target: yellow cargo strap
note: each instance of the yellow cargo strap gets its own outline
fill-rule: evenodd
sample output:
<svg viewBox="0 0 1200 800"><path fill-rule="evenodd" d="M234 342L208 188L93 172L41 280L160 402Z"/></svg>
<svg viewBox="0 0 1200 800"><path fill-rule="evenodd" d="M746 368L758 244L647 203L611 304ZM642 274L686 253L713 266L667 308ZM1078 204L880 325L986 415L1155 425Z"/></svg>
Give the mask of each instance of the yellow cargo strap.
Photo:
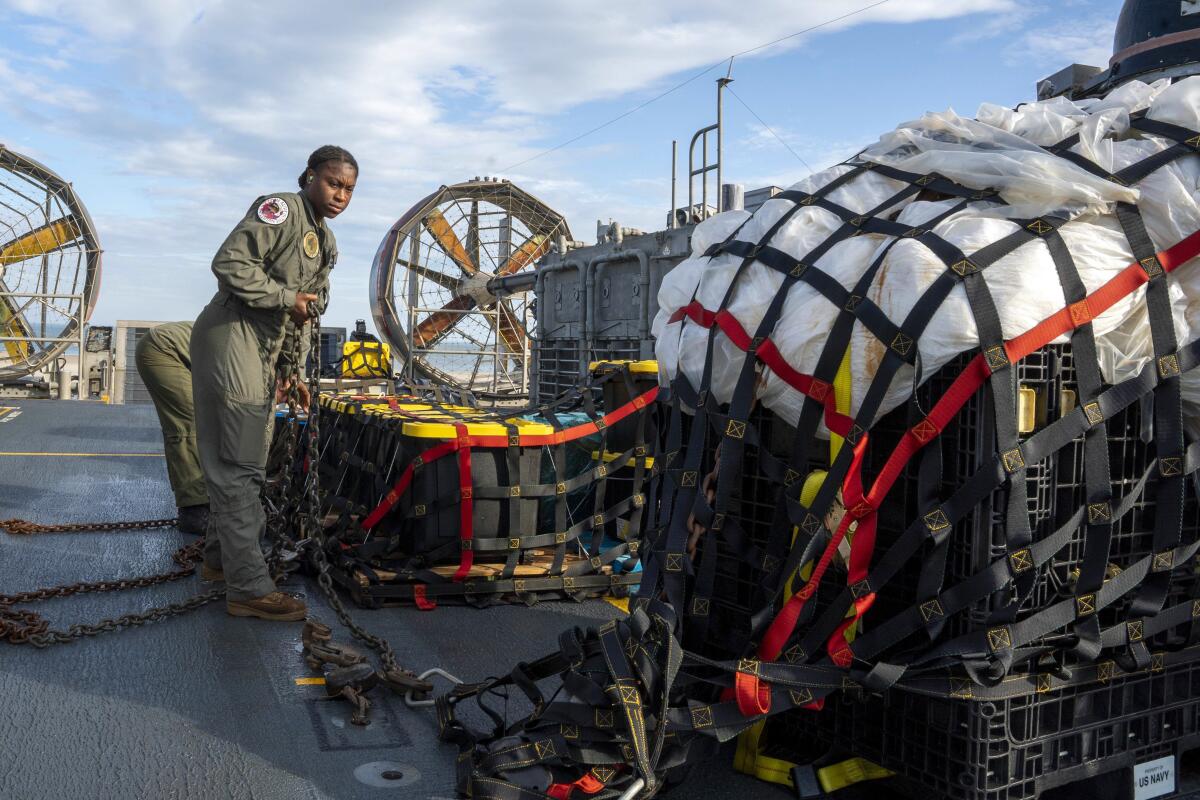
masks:
<svg viewBox="0 0 1200 800"><path fill-rule="evenodd" d="M765 728L765 720L757 723L739 735L734 760L734 770L770 782L792 786L791 770L795 764L763 755L761 741ZM813 470L805 479L801 492L801 503L808 506L815 498L827 473L822 470ZM814 566L811 561L804 564L788 579L785 590L785 597L789 599L795 592L794 580L798 577L806 581ZM793 528L793 543L798 531Z"/></svg>
<svg viewBox="0 0 1200 800"><path fill-rule="evenodd" d="M851 394L851 374L850 349L848 348L844 355L833 384L836 409L840 414L849 414ZM830 439L830 464L836 459L844 438L831 432Z"/></svg>
<svg viewBox="0 0 1200 800"><path fill-rule="evenodd" d="M740 734L734 761L735 770L772 783L793 787L792 770L796 764L780 759L764 755L762 741L765 725L763 720ZM859 757L817 770L818 778L824 791L831 792L857 782L891 776L893 773ZM849 414L851 394L850 352L848 348L839 367L833 386L837 412ZM802 487L800 501L805 506L811 505L822 485L827 473L821 470L813 470L806 478ZM811 561L800 567L788 580L785 590L785 599L790 598L798 588L795 584L796 579L807 580L814 566ZM830 464L835 460L844 440L838 435L830 433ZM846 631L846 641L853 641L858 627L853 627ZM794 528L792 538L794 542L798 529Z"/></svg>
<svg viewBox="0 0 1200 800"><path fill-rule="evenodd" d="M815 772L821 788L825 793L831 793L864 781L881 779L893 776L894 772L861 758L852 758L845 761L816 769ZM792 770L796 765L788 761L759 754L755 762L753 776L766 781L794 788Z"/></svg>
<svg viewBox="0 0 1200 800"><path fill-rule="evenodd" d="M833 792L859 782L881 779L894 776L896 773L862 758L852 758L845 761L817 770L818 778L823 790L828 793Z"/></svg>

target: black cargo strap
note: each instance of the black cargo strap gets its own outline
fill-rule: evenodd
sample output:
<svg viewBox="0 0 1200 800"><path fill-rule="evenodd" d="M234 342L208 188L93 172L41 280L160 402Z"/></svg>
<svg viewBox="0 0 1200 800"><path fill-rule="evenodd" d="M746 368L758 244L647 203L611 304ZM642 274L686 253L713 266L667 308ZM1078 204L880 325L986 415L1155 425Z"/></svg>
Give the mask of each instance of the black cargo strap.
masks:
<svg viewBox="0 0 1200 800"><path fill-rule="evenodd" d="M436 598L486 605L509 598L530 603L544 596L588 597L611 591L622 594L638 582L643 516L662 469L645 434L656 404L629 392L635 388L627 366L613 365L584 386L542 406L493 412L460 408L419 397L376 398L357 396L323 399L321 462L335 477L324 507L337 510L338 551L330 553L344 585L373 602L412 600L423 607ZM567 474L567 428L579 428L566 414L585 417L591 439L574 439L570 447L592 449L593 461L581 471ZM624 415L598 410L590 387L619 383L630 398ZM409 423L454 427L458 442L405 435ZM608 451L609 418L632 431L632 443L620 453ZM499 529L474 525L479 502L496 509ZM555 435L526 434L518 420L531 417L550 426ZM479 479L474 459L487 458L495 478ZM554 520L552 530L538 529L541 510ZM622 481L620 492L606 491L613 479ZM490 565L480 575L473 565ZM493 434L473 434L469 431L492 430Z"/></svg>
<svg viewBox="0 0 1200 800"><path fill-rule="evenodd" d="M1012 454L1000 473L1009 486L1006 527L1009 553L1025 551L1033 540L1026 509L1024 472L1030 462L1021 447L1016 422L1016 387L1004 349L999 317L981 275L986 268L1030 242L1044 241L1058 271L1068 304L1080 302L1087 295L1058 230L1069 220L1051 217L1017 221L1015 232L968 257L926 229L914 229L885 220L857 217L820 194L792 191L775 197L838 214L844 225L827 238L826 248L850 233L873 232L914 239L929 248L947 264L947 276L935 282L915 306L904 326L892 326L874 303L849 291L811 264L814 258L797 259L768 245L731 239L710 249L705 255L729 254L763 264L784 275L784 281L751 342L727 416L712 406L707 392L696 392L681 373L676 379L672 395L697 397L686 453L695 453L695 444L714 440L720 444L719 478L711 505L700 491L699 461L694 458L677 472L692 491L664 514L680 529L680 518L694 519L725 539L741 539L741 526L727 514L728 499L739 479L740 454L754 434L748 419L756 370L754 352L775 326L784 295L795 281L803 281L843 309L838 320L861 321L875 337L886 342L901 334L914 341L957 280L963 282L980 332L981 350L987 355L1001 453ZM817 540L829 536L822 523L851 460L845 447L833 465L811 509L791 508L808 460L797 460L786 470L780 497L786 518L809 536L791 546L784 526L778 526L773 548L789 553L780 570L779 557L752 545L728 549L769 574L768 581L782 588L781 578L794 573ZM1075 591L1085 597L1103 575L1109 548L1104 534L1111 531L1107 458L1104 448L1103 418L1085 434L1088 525L1093 531ZM918 352L914 345L897 359L890 347L854 423L868 430L881 395L901 363L913 363ZM1089 362L1080 369L1081 405L1091 406L1100 387L1090 323L1072 334L1078 358ZM715 542L709 559L704 551L688 611L710 608L711 574L705 567L715 561ZM1011 620L1035 583L1037 571L1012 576L1016 591L1010 603L1001 607L994 621ZM803 449L821 419L821 405L806 396L796 440ZM941 585L945 550L922 574L922 597L927 598ZM1099 633L1092 620L1078 622L1080 647L1094 649ZM823 352L824 381L831 377L842 354L831 339ZM938 177L923 183L945 194L979 200L995 197L995 193L952 192ZM693 568L676 554L675 567L685 574ZM1169 358L1170 342L1156 351L1156 359ZM906 179L890 169L875 167L878 172L892 178ZM830 610L829 618L841 618L841 602ZM717 326L710 326L709 362ZM682 419L673 413L667 437ZM745 261L720 308L725 308ZM701 385L707 385L711 367L707 362ZM653 592L656 585L648 580L641 593ZM703 417L726 424L724 432ZM930 460L929 471L938 472L935 460Z"/></svg>
<svg viewBox="0 0 1200 800"><path fill-rule="evenodd" d="M962 187L942 176L915 174L855 157L832 181L810 192L792 188L771 199L778 218L754 241L744 224L702 255L737 265L716 309L698 305L699 285L663 335L682 341L687 325L707 327L705 361L695 381L680 366L663 396L662 434L645 542L646 568L630 619L563 637L560 653L443 701L444 732L461 746L460 790L482 797L555 797L574 785L618 795L640 779L653 794L704 739L727 740L762 718L813 706L836 691L903 689L963 699L1005 698L1165 667L1190 657L1200 630L1200 606L1187 579L1200 546L1189 489L1200 488L1200 444L1186 438L1180 380L1200 364L1200 341L1177 343L1167 273L1184 259L1164 265L1135 205L1118 204L1115 211L1136 262L1111 280L1126 296L1144 280L1154 359L1139 373L1112 386L1103 381L1092 322L1099 313L1061 231L1077 222L1060 215L1011 220L1012 232L969 254L934 230L957 212L1005 205L997 190ZM1060 335L1069 336L1076 395L1055 401L1061 416L1020 425L1019 360L1054 339L1050 334L1029 347L1004 332L987 270L1023 248L1048 252L1063 292ZM927 379L919 347L930 322L961 285L980 340L963 382L945 420L921 405L916 389ZM802 375L772 347L789 292L801 282L837 310L812 375ZM1149 159L1112 172L1073 152L1078 135L1042 149L1102 179L1129 186L1186 155L1200 153L1200 134L1133 114L1133 128L1173 142ZM925 249L945 266L900 320L891 320L871 295L890 252L901 241ZM703 656L721 606L726 560L746 568L756 586L748 633L718 657ZM535 712L511 726L501 719L490 735L467 734L453 718L453 704L511 686L522 689ZM838 372L858 324L879 345L870 384L855 387L856 411L842 412L833 400ZM759 406L758 387L768 369L802 396L788 457L772 454L779 429ZM728 311L736 291L755 264L779 275L779 286L750 331ZM989 440L964 468L944 434L968 400L989 411ZM877 237L881 247L851 289L817 264L839 244L862 235ZM911 379L915 391L904 410L909 424L893 451L871 452L888 440L874 429L893 382ZM1055 498L1058 514L1033 522L1028 486L1045 474L1053 482L1070 446L1083 466ZM830 230L821 244L799 257L772 243L776 233L810 207ZM892 196L868 211L849 210L834 194L870 172L899 184ZM729 398L712 395L718 335L744 352ZM925 224L906 226L894 214L915 198L959 201ZM883 532L877 513L899 484L909 493L901 507L914 516ZM1110 459L1109 438L1140 424L1144 454ZM1154 529L1131 546L1133 529L1152 496ZM743 496L752 479L764 481L775 496ZM822 427L844 440L827 458ZM986 526L982 543L965 541L971 522ZM965 564L950 559L970 547L987 547ZM915 591L903 594L894 583L915 572ZM818 469L825 474L816 491L801 491ZM779 647L758 659L765 636ZM701 531L694 556L687 550L695 528ZM534 684L557 680L552 695Z"/></svg>

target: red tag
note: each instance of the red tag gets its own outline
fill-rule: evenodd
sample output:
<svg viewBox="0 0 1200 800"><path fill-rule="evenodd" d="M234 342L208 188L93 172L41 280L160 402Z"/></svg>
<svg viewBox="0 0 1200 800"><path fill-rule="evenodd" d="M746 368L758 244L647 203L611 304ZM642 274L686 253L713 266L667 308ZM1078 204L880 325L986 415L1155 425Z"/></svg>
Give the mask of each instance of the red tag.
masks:
<svg viewBox="0 0 1200 800"><path fill-rule="evenodd" d="M437 608L437 604L426 597L426 586L423 584L416 584L413 588L413 595L416 606L423 611L430 611Z"/></svg>

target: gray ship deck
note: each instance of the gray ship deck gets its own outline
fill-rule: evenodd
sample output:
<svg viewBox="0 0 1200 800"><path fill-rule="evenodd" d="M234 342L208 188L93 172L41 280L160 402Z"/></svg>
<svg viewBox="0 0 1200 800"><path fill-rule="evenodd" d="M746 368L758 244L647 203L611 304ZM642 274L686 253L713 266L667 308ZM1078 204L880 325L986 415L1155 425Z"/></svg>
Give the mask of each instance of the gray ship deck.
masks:
<svg viewBox="0 0 1200 800"><path fill-rule="evenodd" d="M300 657L299 624L230 618L216 602L188 615L45 650L0 645L0 800L143 798L262 800L305 798L453 798L454 747L437 742L432 711L406 708L400 697L374 689L371 726L350 725L348 704L322 700L323 687L296 683L311 674ZM6 400L0 413L0 517L61 522L162 518L174 513L152 406ZM408 607L368 611L349 606L356 621L390 640L404 665L420 670L436 665L466 680L477 680L550 651L564 627L593 625L620 612L600 600L584 603L543 603L535 607L504 606L483 610L445 606L427 614ZM163 572L172 551L193 538L171 530L0 538L0 593L61 583ZM197 576L160 587L48 601L35 605L56 626L105 618L186 598L202 587ZM700 766L674 796L689 798L787 798L792 793L733 772L730 746ZM333 625L338 640L349 640L312 582L295 577L287 588L305 594L314 614ZM879 780L835 793L838 800L898 798ZM384 769L402 773L400 780L382 779ZM1193 791L1197 776L1182 776Z"/></svg>
<svg viewBox="0 0 1200 800"><path fill-rule="evenodd" d="M374 689L371 726L350 726L348 704L322 701L323 687L296 683L311 674L299 655L300 625L230 618L218 602L184 616L45 650L0 645L0 753L0 799L56 798L310 798L453 797L454 747L437 742L432 711L406 708L400 697ZM15 517L47 522L162 518L174 513L152 406L109 406L74 402L9 400L0 404L17 410L0 413L0 519ZM408 608L351 611L359 622L390 640L404 664L420 670L436 665L466 680L476 680L553 650L558 632L569 626L595 624L620 612L603 601L478 610L443 606L428 614ZM147 574L166 569L171 551L193 538L171 530L0 538L0 592L15 592L53 584ZM202 587L195 577L159 587L47 601L36 605L56 626L108 617L188 597ZM786 793L732 772L730 755L702 768L679 794L689 797L787 797ZM289 589L304 593L314 614L335 626L337 639L348 640L314 584L294 578ZM399 769L404 778L390 781L378 777L384 768Z"/></svg>

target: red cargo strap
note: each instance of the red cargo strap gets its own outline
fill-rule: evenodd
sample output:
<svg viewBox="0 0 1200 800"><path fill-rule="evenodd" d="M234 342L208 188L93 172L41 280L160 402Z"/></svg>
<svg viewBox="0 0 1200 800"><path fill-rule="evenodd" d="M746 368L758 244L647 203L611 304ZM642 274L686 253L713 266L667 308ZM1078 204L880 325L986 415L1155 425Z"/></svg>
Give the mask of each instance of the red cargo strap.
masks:
<svg viewBox="0 0 1200 800"><path fill-rule="evenodd" d="M418 583L413 586L413 596L415 605L422 611L430 611L437 608L437 603L428 599L427 597L425 584Z"/></svg>
<svg viewBox="0 0 1200 800"><path fill-rule="evenodd" d="M597 433L600 429L594 421L584 423L549 434L520 434L519 445L523 447L537 447L561 444ZM651 403L657 398L660 388L656 386L600 418L606 427L610 427ZM471 445L476 447L499 448L509 447L508 437L503 435L486 436L469 436Z"/></svg>
<svg viewBox="0 0 1200 800"><path fill-rule="evenodd" d="M699 301L694 301L688 305L677 310L670 318L669 322L674 323L687 318L705 328L718 327L735 346L746 352L751 352L778 377L798 391L821 403L824 408L824 419L829 430L844 437L851 429L853 422L849 417L837 411L835 396L829 384L814 377L797 371L788 364L770 338L764 338L756 344L733 314L727 311L711 312L704 308Z"/></svg>
<svg viewBox="0 0 1200 800"><path fill-rule="evenodd" d="M774 661L793 632L803 606L812 595L851 522L867 520L866 529L870 534L860 546L857 537L854 543L862 549L854 562L869 567L874 541L874 514L913 455L939 434L991 374L981 353L975 357L938 402L928 417L906 433L888 459L860 508L861 516L849 509L807 583L786 603L769 627L758 648L759 659ZM1005 349L1010 363L1015 363L1059 336L1090 322L1150 280L1147 270L1137 261L1128 266L1081 302L1060 310L1029 330L1006 343ZM1200 230L1156 256L1164 271L1170 272L1200 254ZM843 633L874 600L873 593L855 601L856 615L843 623L827 646L836 663L848 663L851 654ZM861 446L868 440L865 435L859 442L844 487L861 471Z"/></svg>
<svg viewBox="0 0 1200 800"><path fill-rule="evenodd" d="M605 784L601 782L589 773L585 773L581 778L570 784L559 783L551 785L545 793L556 800L569 800L573 791L578 789L587 795L595 795L605 788Z"/></svg>
<svg viewBox="0 0 1200 800"><path fill-rule="evenodd" d="M739 671L735 673L735 694L739 709L744 716L750 717L768 714L771 708L771 688L756 675L745 672Z"/></svg>
<svg viewBox="0 0 1200 800"><path fill-rule="evenodd" d="M848 509L808 580L785 604L764 635L758 649L758 655L761 660L775 661L793 631L803 607L815 592L822 576L832 561L838 547L847 534L850 524L858 519L857 514L866 513L861 503ZM864 434L853 448L853 458L850 468L852 474L860 469L869 436Z"/></svg>
<svg viewBox="0 0 1200 800"><path fill-rule="evenodd" d="M496 448L505 448L509 446L508 436L472 436L467 434L465 425L455 424L457 438L439 443L423 452L418 456L423 464L428 465L448 454L457 450L459 454L460 488L470 488L469 450L473 447ZM411 463L406 468L394 486L360 524L363 529L369 531L379 523L409 489L413 477L414 467ZM565 443L596 433L600 430L595 422L589 422L549 434L534 434L520 435L519 445L523 447L545 446ZM607 428L645 407L656 399L660 388L656 386L601 418ZM467 484L462 482L464 447L468 452L466 463Z"/></svg>
<svg viewBox="0 0 1200 800"><path fill-rule="evenodd" d="M408 489L411 483L415 469L415 463L410 463L405 469L393 487L384 497L373 511L362 521L361 526L364 530L369 530L379 523L382 519L396 504ZM452 440L439 443L425 451L418 456L423 464L428 464L455 450L457 443Z"/></svg>

